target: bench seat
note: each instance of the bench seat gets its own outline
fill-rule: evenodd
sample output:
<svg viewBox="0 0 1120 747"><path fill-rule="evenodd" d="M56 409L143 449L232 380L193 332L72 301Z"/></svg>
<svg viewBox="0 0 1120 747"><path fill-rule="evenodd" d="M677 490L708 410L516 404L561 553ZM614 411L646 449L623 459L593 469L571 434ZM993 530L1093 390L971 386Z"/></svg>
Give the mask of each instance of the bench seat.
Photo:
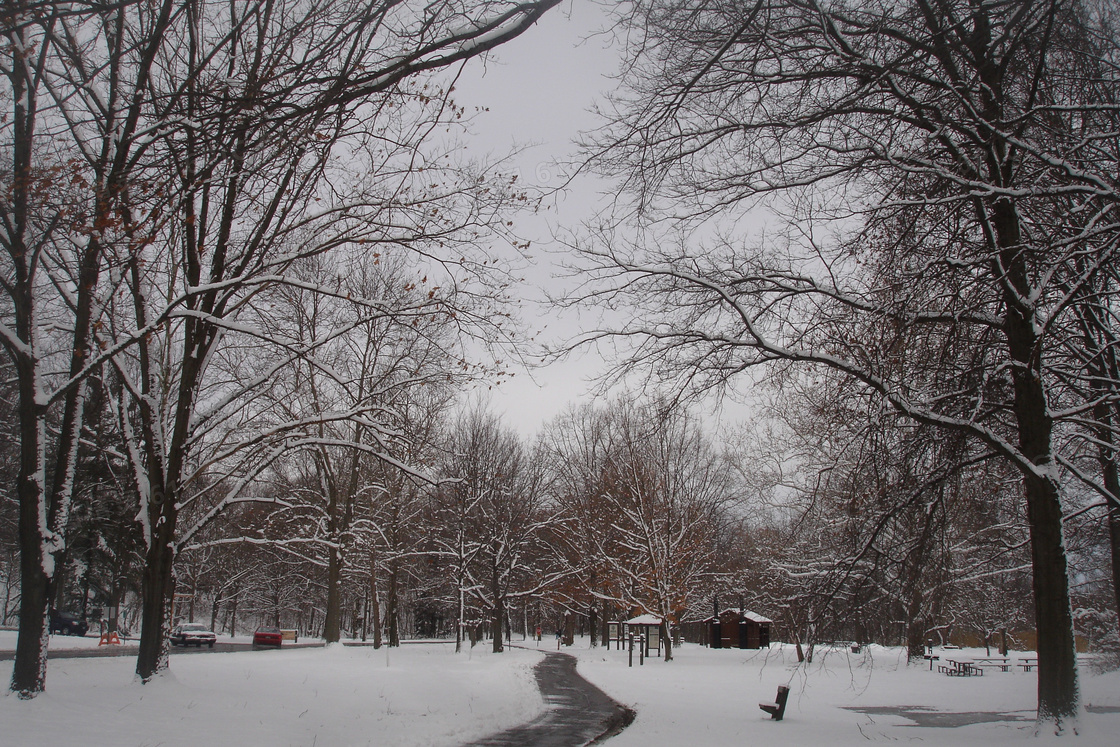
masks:
<svg viewBox="0 0 1120 747"><path fill-rule="evenodd" d="M779 721L783 719L789 692L789 687L781 684L778 688L775 702L759 702L760 709L771 714L771 719Z"/></svg>

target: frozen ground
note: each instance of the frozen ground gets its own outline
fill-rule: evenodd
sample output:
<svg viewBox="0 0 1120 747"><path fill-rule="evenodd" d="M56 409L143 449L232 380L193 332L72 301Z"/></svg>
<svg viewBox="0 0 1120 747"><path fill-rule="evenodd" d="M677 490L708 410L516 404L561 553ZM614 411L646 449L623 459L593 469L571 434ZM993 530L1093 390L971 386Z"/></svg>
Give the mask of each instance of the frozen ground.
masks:
<svg viewBox="0 0 1120 747"><path fill-rule="evenodd" d="M535 717L544 707L530 670L539 658L536 653L515 650L499 657L488 653L484 645L457 656L449 644L427 644L380 650L343 647L236 652L173 656L171 672L146 686L134 681L134 657L49 660L46 693L29 702L0 696L0 747L40 745L81 745L85 747L258 747L324 747L368 745L457 745ZM52 636L52 645L87 646L89 640ZM0 649L14 649L14 633L0 632ZM0 662L0 676L5 687L10 680L12 662Z"/></svg>
<svg viewBox="0 0 1120 747"><path fill-rule="evenodd" d="M530 673L538 655L519 649L494 657L483 644L457 657L448 644L419 644L394 649L341 648L219 653L173 657L171 674L146 687L133 681L134 658L51 659L46 694L29 702L0 696L0 747L31 745L235 747L275 746L457 745L534 718L544 708ZM991 671L979 678L951 678L924 667L906 667L899 649L868 647L859 655L841 649L817 656L813 666L797 667L791 648L776 646L767 651L713 650L688 644L677 651L675 661L647 660L645 666L627 667L625 652L587 649L585 641L565 651L579 656L579 672L620 702L637 709L636 722L609 743L613 747L781 745L785 747L828 747L897 741L936 745L1064 744L1085 747L1116 744L1120 726L1120 672L1096 675L1082 668L1083 701L1095 709L1083 716L1078 740L1032 739L1036 673ZM772 722L756 703L773 699L779 683L792 688L784 722ZM51 647L96 646L96 639L53 637ZM0 650L14 649L15 633L0 631ZM938 651L944 657L977 657L982 651ZM10 679L11 662L0 662L3 685Z"/></svg>
<svg viewBox="0 0 1120 747"><path fill-rule="evenodd" d="M775 646L762 651L722 650L686 645L675 652L674 662L647 659L644 666L627 667L625 651L581 651L579 670L583 676L638 713L635 722L611 742L611 747L648 747L652 745L781 745L785 747L863 745L869 742L913 742L929 745L1075 744L1079 746L1116 745L1120 726L1120 671L1096 676L1081 668L1083 702L1118 712L1086 713L1081 724L1081 739L1031 739L1036 698L1036 671L987 671L983 677L949 677L927 667L907 667L902 649L872 646L855 655L848 649L817 652L813 665L798 667L792 647ZM784 720L777 723L757 707L760 701L773 701L779 684L792 687ZM936 652L943 657L977 658L985 655L983 649ZM948 727L927 724L963 723L968 725ZM948 717L949 713L969 715Z"/></svg>

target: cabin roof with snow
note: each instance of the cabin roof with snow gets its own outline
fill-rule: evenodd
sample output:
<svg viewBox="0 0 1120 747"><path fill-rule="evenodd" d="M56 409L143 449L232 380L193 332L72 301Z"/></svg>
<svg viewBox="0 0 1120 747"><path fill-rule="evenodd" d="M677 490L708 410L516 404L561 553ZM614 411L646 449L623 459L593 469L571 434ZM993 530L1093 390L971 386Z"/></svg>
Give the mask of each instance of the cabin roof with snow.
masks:
<svg viewBox="0 0 1120 747"><path fill-rule="evenodd" d="M719 618L730 617L761 624L768 623L772 623L773 621L763 616L751 611L741 611L729 608L719 612ZM710 620L716 618L709 618Z"/></svg>

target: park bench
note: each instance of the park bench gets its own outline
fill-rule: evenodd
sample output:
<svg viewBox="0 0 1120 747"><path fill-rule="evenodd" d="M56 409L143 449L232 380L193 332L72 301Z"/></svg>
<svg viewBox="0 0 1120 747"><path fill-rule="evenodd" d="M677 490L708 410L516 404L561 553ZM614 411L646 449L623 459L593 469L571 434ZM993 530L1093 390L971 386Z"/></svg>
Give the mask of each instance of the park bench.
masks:
<svg viewBox="0 0 1120 747"><path fill-rule="evenodd" d="M1038 660L1037 657L1028 657L1024 658L1020 658L1018 664L1023 670L1025 672L1031 671L1033 667L1037 665Z"/></svg>
<svg viewBox="0 0 1120 747"><path fill-rule="evenodd" d="M770 703L764 702L759 702L759 707L764 711L771 714L771 719L779 721L783 719L784 713L789 692L789 687L784 685L778 685L775 702Z"/></svg>

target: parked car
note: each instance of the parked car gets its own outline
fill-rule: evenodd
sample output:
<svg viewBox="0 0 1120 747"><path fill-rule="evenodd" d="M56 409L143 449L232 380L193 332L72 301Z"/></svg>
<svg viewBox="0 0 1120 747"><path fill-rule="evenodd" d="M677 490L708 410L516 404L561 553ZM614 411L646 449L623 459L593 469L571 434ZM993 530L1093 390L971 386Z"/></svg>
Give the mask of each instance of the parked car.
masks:
<svg viewBox="0 0 1120 747"><path fill-rule="evenodd" d="M84 636L88 631L88 623L80 617L68 612L52 610L49 617L49 632L67 635Z"/></svg>
<svg viewBox="0 0 1120 747"><path fill-rule="evenodd" d="M253 644L254 648L263 646L276 647L282 646L283 634L279 628L272 627L261 627L254 632L253 639Z"/></svg>
<svg viewBox="0 0 1120 747"><path fill-rule="evenodd" d="M183 623L174 628L170 637L170 643L174 646L184 646L194 645L200 647L204 644L213 649L216 641L216 634L208 629L205 625L198 623Z"/></svg>

